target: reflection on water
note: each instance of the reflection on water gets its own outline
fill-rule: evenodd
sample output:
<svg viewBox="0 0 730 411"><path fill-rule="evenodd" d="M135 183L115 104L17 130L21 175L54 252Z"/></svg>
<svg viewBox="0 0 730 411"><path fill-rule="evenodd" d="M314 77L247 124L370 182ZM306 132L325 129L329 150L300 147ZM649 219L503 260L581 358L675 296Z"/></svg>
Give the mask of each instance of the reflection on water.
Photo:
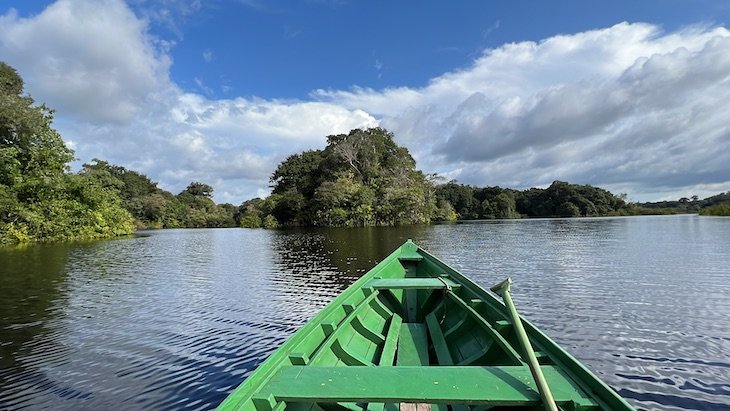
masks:
<svg viewBox="0 0 730 411"><path fill-rule="evenodd" d="M340 292L409 237L486 288L509 275L515 282L513 294L519 310L639 408L690 409L730 408L730 241L730 218L662 217L474 222L449 225L351 229L287 230L272 231L239 229L158 231L134 238L85 244L33 246L23 250L0 250L0 409L42 408L81 409L207 409L215 406L283 341Z"/></svg>

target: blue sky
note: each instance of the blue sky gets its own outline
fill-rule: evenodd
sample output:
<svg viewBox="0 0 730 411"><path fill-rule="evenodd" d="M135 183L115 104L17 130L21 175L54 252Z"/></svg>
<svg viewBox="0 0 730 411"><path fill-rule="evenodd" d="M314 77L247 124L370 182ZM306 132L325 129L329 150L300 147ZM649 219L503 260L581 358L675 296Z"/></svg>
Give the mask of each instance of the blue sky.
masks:
<svg viewBox="0 0 730 411"><path fill-rule="evenodd" d="M0 58L17 68L26 81L26 89L37 99L57 109L56 126L82 162L98 157L145 173L174 193L196 179L216 187L216 200L236 203L267 193L268 177L281 159L299 150L322 147L328 134L346 132L355 127L382 126L394 131L398 142L411 150L421 169L474 185L498 185L519 188L548 185L555 179L598 185L640 201L710 194L730 190L730 133L726 127L730 66L729 3L713 1L419 2L310 0L298 1L63 0L10 2L0 6Z"/></svg>
<svg viewBox="0 0 730 411"><path fill-rule="evenodd" d="M161 21L151 27L158 36L177 42L171 53L175 62L171 70L172 78L181 86L222 98L237 95L271 98L305 98L314 89L345 89L355 86L376 88L395 87L419 87L439 75L468 65L486 49L498 47L505 43L544 39L557 34L574 33L630 21L653 23L671 31L687 25L724 23L730 11L720 3L709 1L643 1L605 2L601 1L527 2L463 2L423 1L415 2L324 1L204 2L190 10L169 10L174 21ZM153 4L141 1L134 7L142 16ZM210 89L204 90L195 82L196 77Z"/></svg>
<svg viewBox="0 0 730 411"><path fill-rule="evenodd" d="M176 44L171 53L175 62L171 70L172 77L179 84L190 89L199 88L195 81L196 77L211 89L206 91L217 98L238 95L268 98L305 98L314 89L345 89L355 86L376 88L393 87L419 87L439 75L468 65L486 49L498 47L506 43L530 40L537 41L559 34L574 33L630 21L654 23L669 31L697 23L724 23L730 12L717 2L703 1L641 1L607 2L603 1L457 2L431 1L407 2L381 1L324 1L205 2L187 16L177 15L172 31L170 23L153 26L153 31L163 38L175 39ZM148 2L142 2L136 8L143 14Z"/></svg>

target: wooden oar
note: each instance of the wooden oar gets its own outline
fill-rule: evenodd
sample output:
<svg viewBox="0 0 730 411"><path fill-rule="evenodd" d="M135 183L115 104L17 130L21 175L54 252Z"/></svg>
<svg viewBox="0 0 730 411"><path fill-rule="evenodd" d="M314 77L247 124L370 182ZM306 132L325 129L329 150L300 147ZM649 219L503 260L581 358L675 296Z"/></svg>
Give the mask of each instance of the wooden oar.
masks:
<svg viewBox="0 0 730 411"><path fill-rule="evenodd" d="M535 354L510 295L509 289L512 282L509 277L490 289L502 297L508 310L519 341L527 357L529 367L537 386L546 410L551 411L558 411L558 409L551 392L545 379Z"/></svg>

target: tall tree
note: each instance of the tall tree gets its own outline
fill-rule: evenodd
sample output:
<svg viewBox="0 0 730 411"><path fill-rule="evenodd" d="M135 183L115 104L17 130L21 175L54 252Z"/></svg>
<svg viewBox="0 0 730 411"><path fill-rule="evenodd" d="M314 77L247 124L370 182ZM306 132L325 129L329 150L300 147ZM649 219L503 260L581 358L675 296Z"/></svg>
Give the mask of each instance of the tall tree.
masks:
<svg viewBox="0 0 730 411"><path fill-rule="evenodd" d="M432 186L424 174L415 168L415 162L406 148L398 146L393 139L393 134L381 128L354 129L350 133L327 136L327 146L322 150L314 150L292 155L279 164L271 177L272 193L266 202L246 203L245 210L239 213L239 221L249 226L256 226L268 217L284 225L306 225L351 226L422 223L429 222L435 215L437 209ZM258 208L265 204L270 204L268 212ZM443 214L444 218L452 218L449 209Z"/></svg>

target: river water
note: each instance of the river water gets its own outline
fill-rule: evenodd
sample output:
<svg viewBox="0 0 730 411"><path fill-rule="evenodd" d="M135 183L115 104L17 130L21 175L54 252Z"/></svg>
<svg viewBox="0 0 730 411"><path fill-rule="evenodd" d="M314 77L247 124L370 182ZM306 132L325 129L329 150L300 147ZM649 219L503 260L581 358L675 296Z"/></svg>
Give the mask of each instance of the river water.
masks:
<svg viewBox="0 0 730 411"><path fill-rule="evenodd" d="M381 228L301 230L215 229L149 231L132 238L86 243L41 245L20 249L0 249L0 409L206 409L214 407L283 341L357 278L409 238L486 288L511 275L514 299L519 311L640 409L730 409L730 218L686 216L491 221L444 225Z"/></svg>

